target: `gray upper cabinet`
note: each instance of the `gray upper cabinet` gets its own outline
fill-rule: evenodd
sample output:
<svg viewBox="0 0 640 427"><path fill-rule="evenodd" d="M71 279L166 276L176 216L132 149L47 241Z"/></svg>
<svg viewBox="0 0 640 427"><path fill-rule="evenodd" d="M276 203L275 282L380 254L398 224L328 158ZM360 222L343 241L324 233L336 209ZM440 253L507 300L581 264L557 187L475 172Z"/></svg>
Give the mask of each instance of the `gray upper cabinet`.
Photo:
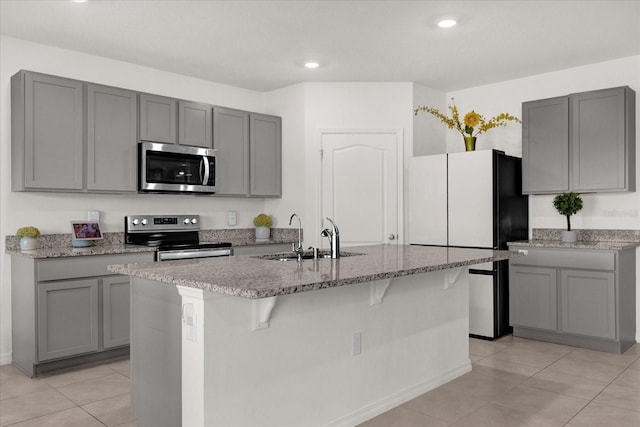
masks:
<svg viewBox="0 0 640 427"><path fill-rule="evenodd" d="M117 88L88 84L87 89L87 177L86 186L88 190L104 191L137 192L137 147L136 143L137 121L137 93Z"/></svg>
<svg viewBox="0 0 640 427"><path fill-rule="evenodd" d="M528 194L551 194L569 191L592 192L635 191L635 92L628 86L573 94L568 96L522 103L523 129L523 193Z"/></svg>
<svg viewBox="0 0 640 427"><path fill-rule="evenodd" d="M281 196L281 117L252 113L250 116L250 194L253 196L268 196L277 197Z"/></svg>
<svg viewBox="0 0 640 427"><path fill-rule="evenodd" d="M555 98L522 103L523 130L523 161L522 168L524 193L546 193L563 192L568 190L569 142L569 103L567 97Z"/></svg>
<svg viewBox="0 0 640 427"><path fill-rule="evenodd" d="M217 195L238 195L246 196L249 192L249 112L219 107L213 107L213 113L214 131L213 148L217 149L217 165L216 169Z"/></svg>
<svg viewBox="0 0 640 427"><path fill-rule="evenodd" d="M177 141L177 134L176 130L177 122L177 102L175 99L149 94L140 94L140 115L139 138L142 141L146 141L175 144Z"/></svg>
<svg viewBox="0 0 640 427"><path fill-rule="evenodd" d="M628 86L610 89L580 93L571 96L571 165L570 186L573 191L635 191L635 93Z"/></svg>
<svg viewBox="0 0 640 427"><path fill-rule="evenodd" d="M211 106L207 104L198 103L186 101L178 101L178 115L179 119L178 126L178 143L183 145L198 146L208 148L212 148L212 125Z"/></svg>
<svg viewBox="0 0 640 427"><path fill-rule="evenodd" d="M51 190L78 191L83 190L83 83L78 81L29 72L21 71L11 78L12 102L12 191L37 190L42 191Z"/></svg>

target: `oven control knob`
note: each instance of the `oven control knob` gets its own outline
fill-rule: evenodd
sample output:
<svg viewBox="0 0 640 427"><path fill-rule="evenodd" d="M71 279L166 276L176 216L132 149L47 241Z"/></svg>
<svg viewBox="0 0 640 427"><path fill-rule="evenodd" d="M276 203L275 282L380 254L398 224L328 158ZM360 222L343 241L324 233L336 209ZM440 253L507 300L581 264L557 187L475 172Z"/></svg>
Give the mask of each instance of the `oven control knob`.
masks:
<svg viewBox="0 0 640 427"><path fill-rule="evenodd" d="M190 223L190 220L187 218L186 217L183 221L183 222L185 225Z"/></svg>
<svg viewBox="0 0 640 427"><path fill-rule="evenodd" d="M192 220L191 218L191 223L193 224L197 224L198 221L197 218L193 218Z"/></svg>
<svg viewBox="0 0 640 427"><path fill-rule="evenodd" d="M136 218L134 219L133 219L132 223L134 226L139 225L140 221L140 220Z"/></svg>
<svg viewBox="0 0 640 427"><path fill-rule="evenodd" d="M147 219L143 219L142 218L141 223L143 226L147 224L148 222L148 220Z"/></svg>

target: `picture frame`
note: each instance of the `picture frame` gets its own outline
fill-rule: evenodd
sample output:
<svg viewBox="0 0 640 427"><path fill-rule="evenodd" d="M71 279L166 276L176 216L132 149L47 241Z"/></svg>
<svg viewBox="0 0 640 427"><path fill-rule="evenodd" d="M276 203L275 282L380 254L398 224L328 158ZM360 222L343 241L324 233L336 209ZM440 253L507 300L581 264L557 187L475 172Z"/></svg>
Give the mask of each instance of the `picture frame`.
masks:
<svg viewBox="0 0 640 427"><path fill-rule="evenodd" d="M100 240L104 238L103 234L101 230L100 225L98 221L76 220L71 221L72 236L72 240L79 241L87 241Z"/></svg>

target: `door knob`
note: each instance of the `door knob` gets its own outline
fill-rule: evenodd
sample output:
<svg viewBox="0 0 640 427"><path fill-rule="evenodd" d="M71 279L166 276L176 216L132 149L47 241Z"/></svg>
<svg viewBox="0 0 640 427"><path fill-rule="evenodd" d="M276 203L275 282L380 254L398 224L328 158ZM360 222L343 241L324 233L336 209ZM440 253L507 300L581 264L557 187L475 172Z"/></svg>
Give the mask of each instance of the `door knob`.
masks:
<svg viewBox="0 0 640 427"><path fill-rule="evenodd" d="M389 240L394 240L396 237L396 235L394 234L390 234L388 237Z"/></svg>

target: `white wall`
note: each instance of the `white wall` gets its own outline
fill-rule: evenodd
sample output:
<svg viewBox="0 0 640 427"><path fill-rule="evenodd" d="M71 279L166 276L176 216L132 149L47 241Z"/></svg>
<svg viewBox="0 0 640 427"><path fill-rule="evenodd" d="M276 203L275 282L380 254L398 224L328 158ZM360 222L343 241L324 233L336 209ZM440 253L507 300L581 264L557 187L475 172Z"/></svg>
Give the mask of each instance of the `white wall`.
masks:
<svg viewBox="0 0 640 427"><path fill-rule="evenodd" d="M425 117L432 117L428 113L420 112L413 118L413 156L420 156L447 153L446 136L447 128L435 119L425 119ZM413 102L414 109L419 106L428 106L436 108L443 112L447 111L447 99L445 93L419 84L413 84Z"/></svg>
<svg viewBox="0 0 640 427"><path fill-rule="evenodd" d="M638 140L640 136L640 55L615 60L478 87L448 93L447 98L453 96L462 114L473 109L488 118L504 111L521 116L521 102L564 95L579 92L627 85L636 92L636 192L612 194L583 194L584 207L582 211L572 217L572 227L595 229L640 229L640 168L640 144ZM492 130L478 138L477 149L497 148L515 156L522 156L522 146L521 126L511 124L506 127ZM566 228L566 219L555 211L552 204L553 196L538 195L530 197L530 228ZM449 152L464 151L462 138L457 132L447 131L447 146ZM640 256L637 250L637 317L636 338L640 343Z"/></svg>
<svg viewBox="0 0 640 427"><path fill-rule="evenodd" d="M36 225L44 233L69 233L69 220L86 218L88 209L101 211L104 232L123 232L123 217L128 214L141 213L199 213L202 217L202 228L226 228L226 211L230 209L238 211L238 228L251 227L253 216L266 209L264 199L247 199L166 195L101 195L50 193L25 193L11 192L10 119L10 77L21 69L30 70L103 84L207 103L265 113L265 94L197 79L77 52L55 48L6 37L0 37L0 240L4 248L5 235L13 235L18 227L26 225ZM0 364L10 362L11 338L10 257L2 251L0 258ZM284 224L284 218L276 218L276 225ZM283 117L285 123L291 121Z"/></svg>

